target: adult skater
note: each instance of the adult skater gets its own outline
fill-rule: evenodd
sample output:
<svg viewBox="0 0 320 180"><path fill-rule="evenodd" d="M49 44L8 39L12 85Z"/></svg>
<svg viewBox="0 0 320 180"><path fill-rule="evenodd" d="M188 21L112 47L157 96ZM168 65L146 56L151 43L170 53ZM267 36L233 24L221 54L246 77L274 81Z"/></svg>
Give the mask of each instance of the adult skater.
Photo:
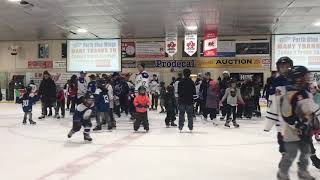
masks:
<svg viewBox="0 0 320 180"><path fill-rule="evenodd" d="M281 110L281 114L284 121L283 124L283 129L282 133L283 137L284 145L286 152L282 158L279 164L279 170L277 176L278 180L289 180L289 170L293 162L297 155L299 150L300 154L298 165L298 175L299 179L304 180L315 180L314 176L311 176L308 170L310 152L310 143L312 140L312 131L315 130L315 122L316 120L319 126L319 120L314 117L319 115L319 106L314 102L311 94L307 91L309 84L309 76L310 74L307 68L303 66L294 66L291 70L289 77L291 81L291 85L286 87L287 92L282 98L280 105Z"/></svg>
<svg viewBox="0 0 320 180"><path fill-rule="evenodd" d="M223 77L219 84L220 89L220 93L221 97L223 97L227 88L229 87L230 77L230 73L228 71L224 71L223 73ZM222 115L220 118L220 120L224 120L227 113L227 108L226 110L227 104L227 103L225 100L223 103L223 106L220 107Z"/></svg>
<svg viewBox="0 0 320 180"><path fill-rule="evenodd" d="M151 102L151 106L150 110L157 110L158 105L159 93L160 93L159 89L159 85L158 78L156 74L153 74L153 78L150 82L149 86L150 88L150 93L152 98Z"/></svg>
<svg viewBox="0 0 320 180"><path fill-rule="evenodd" d="M179 114L179 129L181 133L184 126L185 120L185 113L187 113L188 121L188 126L191 133L193 129L193 96L196 95L196 91L194 82L192 81L190 77L191 73L191 69L184 69L183 72L184 78L179 82L178 89L178 94Z"/></svg>
<svg viewBox="0 0 320 180"><path fill-rule="evenodd" d="M42 109L42 115L38 118L40 119L44 119L47 114L47 108L51 109L48 115L49 116L53 115L52 114L52 108L56 109L55 108L56 104L56 85L54 81L52 79L48 71L44 71L43 74L43 79L40 84L39 89L39 93L37 94L41 97Z"/></svg>
<svg viewBox="0 0 320 180"><path fill-rule="evenodd" d="M208 89L210 85L209 85L212 80L211 78L211 74L210 72L206 72L204 77L201 83L199 91L200 107L200 111L204 117L205 120L207 120L207 110L210 111L210 110L206 108L207 96Z"/></svg>
<svg viewBox="0 0 320 180"><path fill-rule="evenodd" d="M149 91L149 75L145 70L145 65L146 64L142 63L138 65L137 68L139 72L139 73L136 74L135 83L135 93L138 94L138 90L141 86L145 87L147 94Z"/></svg>

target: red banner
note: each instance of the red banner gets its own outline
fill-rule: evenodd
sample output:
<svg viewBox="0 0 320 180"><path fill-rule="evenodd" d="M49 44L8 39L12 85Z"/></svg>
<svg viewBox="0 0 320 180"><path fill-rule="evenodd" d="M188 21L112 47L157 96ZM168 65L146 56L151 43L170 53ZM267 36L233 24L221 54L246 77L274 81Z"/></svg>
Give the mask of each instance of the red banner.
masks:
<svg viewBox="0 0 320 180"><path fill-rule="evenodd" d="M28 61L28 69L52 69L53 67L53 61Z"/></svg>
<svg viewBox="0 0 320 180"><path fill-rule="evenodd" d="M204 56L206 57L210 57L217 56L217 40L218 42L217 35L217 31L215 30L209 30L205 32L203 48L204 50Z"/></svg>

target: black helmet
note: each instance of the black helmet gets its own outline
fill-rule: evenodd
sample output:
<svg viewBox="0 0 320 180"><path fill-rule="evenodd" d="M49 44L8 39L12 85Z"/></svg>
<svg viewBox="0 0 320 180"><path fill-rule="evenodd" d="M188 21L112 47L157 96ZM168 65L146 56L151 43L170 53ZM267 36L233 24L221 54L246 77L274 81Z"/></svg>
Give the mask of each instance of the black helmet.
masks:
<svg viewBox="0 0 320 180"><path fill-rule="evenodd" d="M279 69L279 66L282 64L289 64L291 68L292 66L293 68L293 63L292 59L289 59L291 58L284 56L286 57L283 57L279 58L279 59L276 63L277 69Z"/></svg>
<svg viewBox="0 0 320 180"><path fill-rule="evenodd" d="M93 105L94 101L94 95L91 93L89 92L85 94L83 101L84 104L89 107L92 105Z"/></svg>
<svg viewBox="0 0 320 180"><path fill-rule="evenodd" d="M290 73L289 71L289 78L293 84L296 83L307 74L309 73L309 70L304 66L293 66L291 69Z"/></svg>
<svg viewBox="0 0 320 180"><path fill-rule="evenodd" d="M32 87L31 86L27 86L26 88L26 92L29 93L31 93L32 89Z"/></svg>

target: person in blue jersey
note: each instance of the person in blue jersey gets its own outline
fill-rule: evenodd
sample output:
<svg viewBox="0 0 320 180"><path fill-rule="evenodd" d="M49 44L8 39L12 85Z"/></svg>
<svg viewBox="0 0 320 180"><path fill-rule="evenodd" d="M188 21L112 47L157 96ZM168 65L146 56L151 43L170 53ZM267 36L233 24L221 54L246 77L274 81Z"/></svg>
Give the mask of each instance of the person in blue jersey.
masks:
<svg viewBox="0 0 320 180"><path fill-rule="evenodd" d="M92 73L89 77L90 79L90 83L89 81L87 91L93 94L96 92L97 86L96 76L93 74Z"/></svg>
<svg viewBox="0 0 320 180"><path fill-rule="evenodd" d="M271 84L271 87L269 97L268 108L266 118L266 125L264 129L264 131L268 132L273 128L271 127L276 126L278 132L277 137L278 142L279 146L279 152L283 154L285 153L285 149L283 139L283 137L281 133L281 127L282 119L280 115L280 101L281 97L285 94L285 87L290 84L289 80L288 79L288 75L290 70L293 66L293 61L288 57L281 57L277 62L276 64L279 75L275 78Z"/></svg>
<svg viewBox="0 0 320 180"><path fill-rule="evenodd" d="M32 95L31 96L32 91L32 87L30 86L29 85L26 89L26 93L19 99L19 101L22 105L22 108L24 113L23 124L25 125L27 122L27 118L29 118L29 123L33 125L34 125L37 123L32 120L32 108L36 101L38 101L38 96Z"/></svg>
<svg viewBox="0 0 320 180"><path fill-rule="evenodd" d="M108 124L108 130L112 130L112 122L109 115L110 107L110 102L109 98L108 91L106 84L102 84L100 88L96 91L99 91L96 96L95 99L96 114L97 112L96 116L97 126L92 130L95 131L102 130L102 124Z"/></svg>
<svg viewBox="0 0 320 180"><path fill-rule="evenodd" d="M310 79L310 73L306 67L302 66L293 66L290 72L289 76L291 83L290 85L286 86L286 93L281 97L280 106L280 112L283 119L282 126L282 135L285 149L285 153L281 159L277 176L278 180L289 180L289 170L293 163L299 151L298 169L297 174L300 180L316 180L308 171L309 159L311 151L311 147L310 145L314 131L318 131L320 128L320 123L319 119L320 113L320 106L315 103L312 95L308 90Z"/></svg>
<svg viewBox="0 0 320 180"><path fill-rule="evenodd" d="M78 132L81 128L82 125L84 127L84 131L83 133L85 142L86 141L92 141L92 139L90 135L90 132L92 125L90 117L91 118L92 111L94 107L94 97L92 94L88 93L84 95L82 103L79 104L76 108L76 110L73 116L73 126L71 130L70 130L68 134L68 138L71 138L74 133Z"/></svg>

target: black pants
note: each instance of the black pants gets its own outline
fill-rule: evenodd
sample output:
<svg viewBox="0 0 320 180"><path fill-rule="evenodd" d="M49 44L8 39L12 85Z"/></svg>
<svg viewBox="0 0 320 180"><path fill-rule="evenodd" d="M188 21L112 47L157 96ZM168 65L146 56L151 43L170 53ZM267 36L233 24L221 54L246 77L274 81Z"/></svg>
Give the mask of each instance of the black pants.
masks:
<svg viewBox="0 0 320 180"><path fill-rule="evenodd" d="M121 95L119 98L121 110L122 113L124 111L127 115L128 113L128 96L126 95Z"/></svg>
<svg viewBox="0 0 320 180"><path fill-rule="evenodd" d="M56 102L50 102L42 101L42 115L46 116L47 114L48 116L47 109L48 108L49 108L51 115L52 113L52 108L54 108L55 110L56 106Z"/></svg>
<svg viewBox="0 0 320 180"><path fill-rule="evenodd" d="M260 112L261 110L260 104L259 103L260 97L258 96L254 96L253 100L254 98L254 110Z"/></svg>
<svg viewBox="0 0 320 180"><path fill-rule="evenodd" d="M75 108L77 103L77 97L70 97L71 99L71 106L70 113L74 113L75 112Z"/></svg>
<svg viewBox="0 0 320 180"><path fill-rule="evenodd" d="M157 109L158 105L158 94L156 93L154 94L152 94L152 103L151 108L153 109Z"/></svg>
<svg viewBox="0 0 320 180"><path fill-rule="evenodd" d="M217 114L216 108L205 108L203 114L203 115L206 119L208 116L209 113L210 115L210 119L212 120L216 118L216 114Z"/></svg>
<svg viewBox="0 0 320 180"><path fill-rule="evenodd" d="M220 107L221 113L224 118L227 114L227 104L225 100L223 103L223 106Z"/></svg>
<svg viewBox="0 0 320 180"><path fill-rule="evenodd" d="M73 125L72 129L74 132L78 132L81 128L82 125L84 128L84 133L85 133L89 134L92 126L91 120L89 119L87 120L73 120Z"/></svg>
<svg viewBox="0 0 320 180"><path fill-rule="evenodd" d="M55 110L55 114L58 115L59 113L59 108L61 111L61 115L64 116L65 116L65 101L59 102L61 101L57 101L57 105Z"/></svg>
<svg viewBox="0 0 320 180"><path fill-rule="evenodd" d="M237 107L236 106L232 106L228 104L226 108L227 110L227 122L230 122L231 116L232 115L233 116L232 121L232 122L236 122L236 113Z"/></svg>
<svg viewBox="0 0 320 180"><path fill-rule="evenodd" d="M277 136L277 140L279 147L279 152L281 153L285 153L286 152L284 143L282 134L279 132L278 132Z"/></svg>
<svg viewBox="0 0 320 180"><path fill-rule="evenodd" d="M70 109L71 100L71 96L68 95L67 98L67 109Z"/></svg>
<svg viewBox="0 0 320 180"><path fill-rule="evenodd" d="M254 104L254 99L252 98L248 98L250 99L246 99L245 102L244 113L245 117L250 118L252 117L253 110L255 105Z"/></svg>
<svg viewBox="0 0 320 180"><path fill-rule="evenodd" d="M77 105L81 104L82 103L83 103L84 96L80 96L82 97L77 98Z"/></svg>
<svg viewBox="0 0 320 180"><path fill-rule="evenodd" d="M199 99L200 113L200 114L204 115L206 112L206 106L205 108L206 104L206 101L205 100L201 100Z"/></svg>
<svg viewBox="0 0 320 180"><path fill-rule="evenodd" d="M165 119L165 121L166 125L170 125L170 123L173 124L176 119L175 114L175 109L167 109L166 113L167 115Z"/></svg>
<svg viewBox="0 0 320 180"><path fill-rule="evenodd" d="M113 108L110 108L109 112L109 116L110 120L112 123L112 127L116 127L116 123L113 113Z"/></svg>
<svg viewBox="0 0 320 180"><path fill-rule="evenodd" d="M121 117L121 113L120 110L121 106L119 105L115 105L113 111L114 109L114 113L119 117Z"/></svg>
<svg viewBox="0 0 320 180"><path fill-rule="evenodd" d="M136 132L139 128L141 124L141 122L145 130L149 130L149 125L147 112L139 113L141 112L136 112L135 118L136 118L135 122L134 123L134 129Z"/></svg>

